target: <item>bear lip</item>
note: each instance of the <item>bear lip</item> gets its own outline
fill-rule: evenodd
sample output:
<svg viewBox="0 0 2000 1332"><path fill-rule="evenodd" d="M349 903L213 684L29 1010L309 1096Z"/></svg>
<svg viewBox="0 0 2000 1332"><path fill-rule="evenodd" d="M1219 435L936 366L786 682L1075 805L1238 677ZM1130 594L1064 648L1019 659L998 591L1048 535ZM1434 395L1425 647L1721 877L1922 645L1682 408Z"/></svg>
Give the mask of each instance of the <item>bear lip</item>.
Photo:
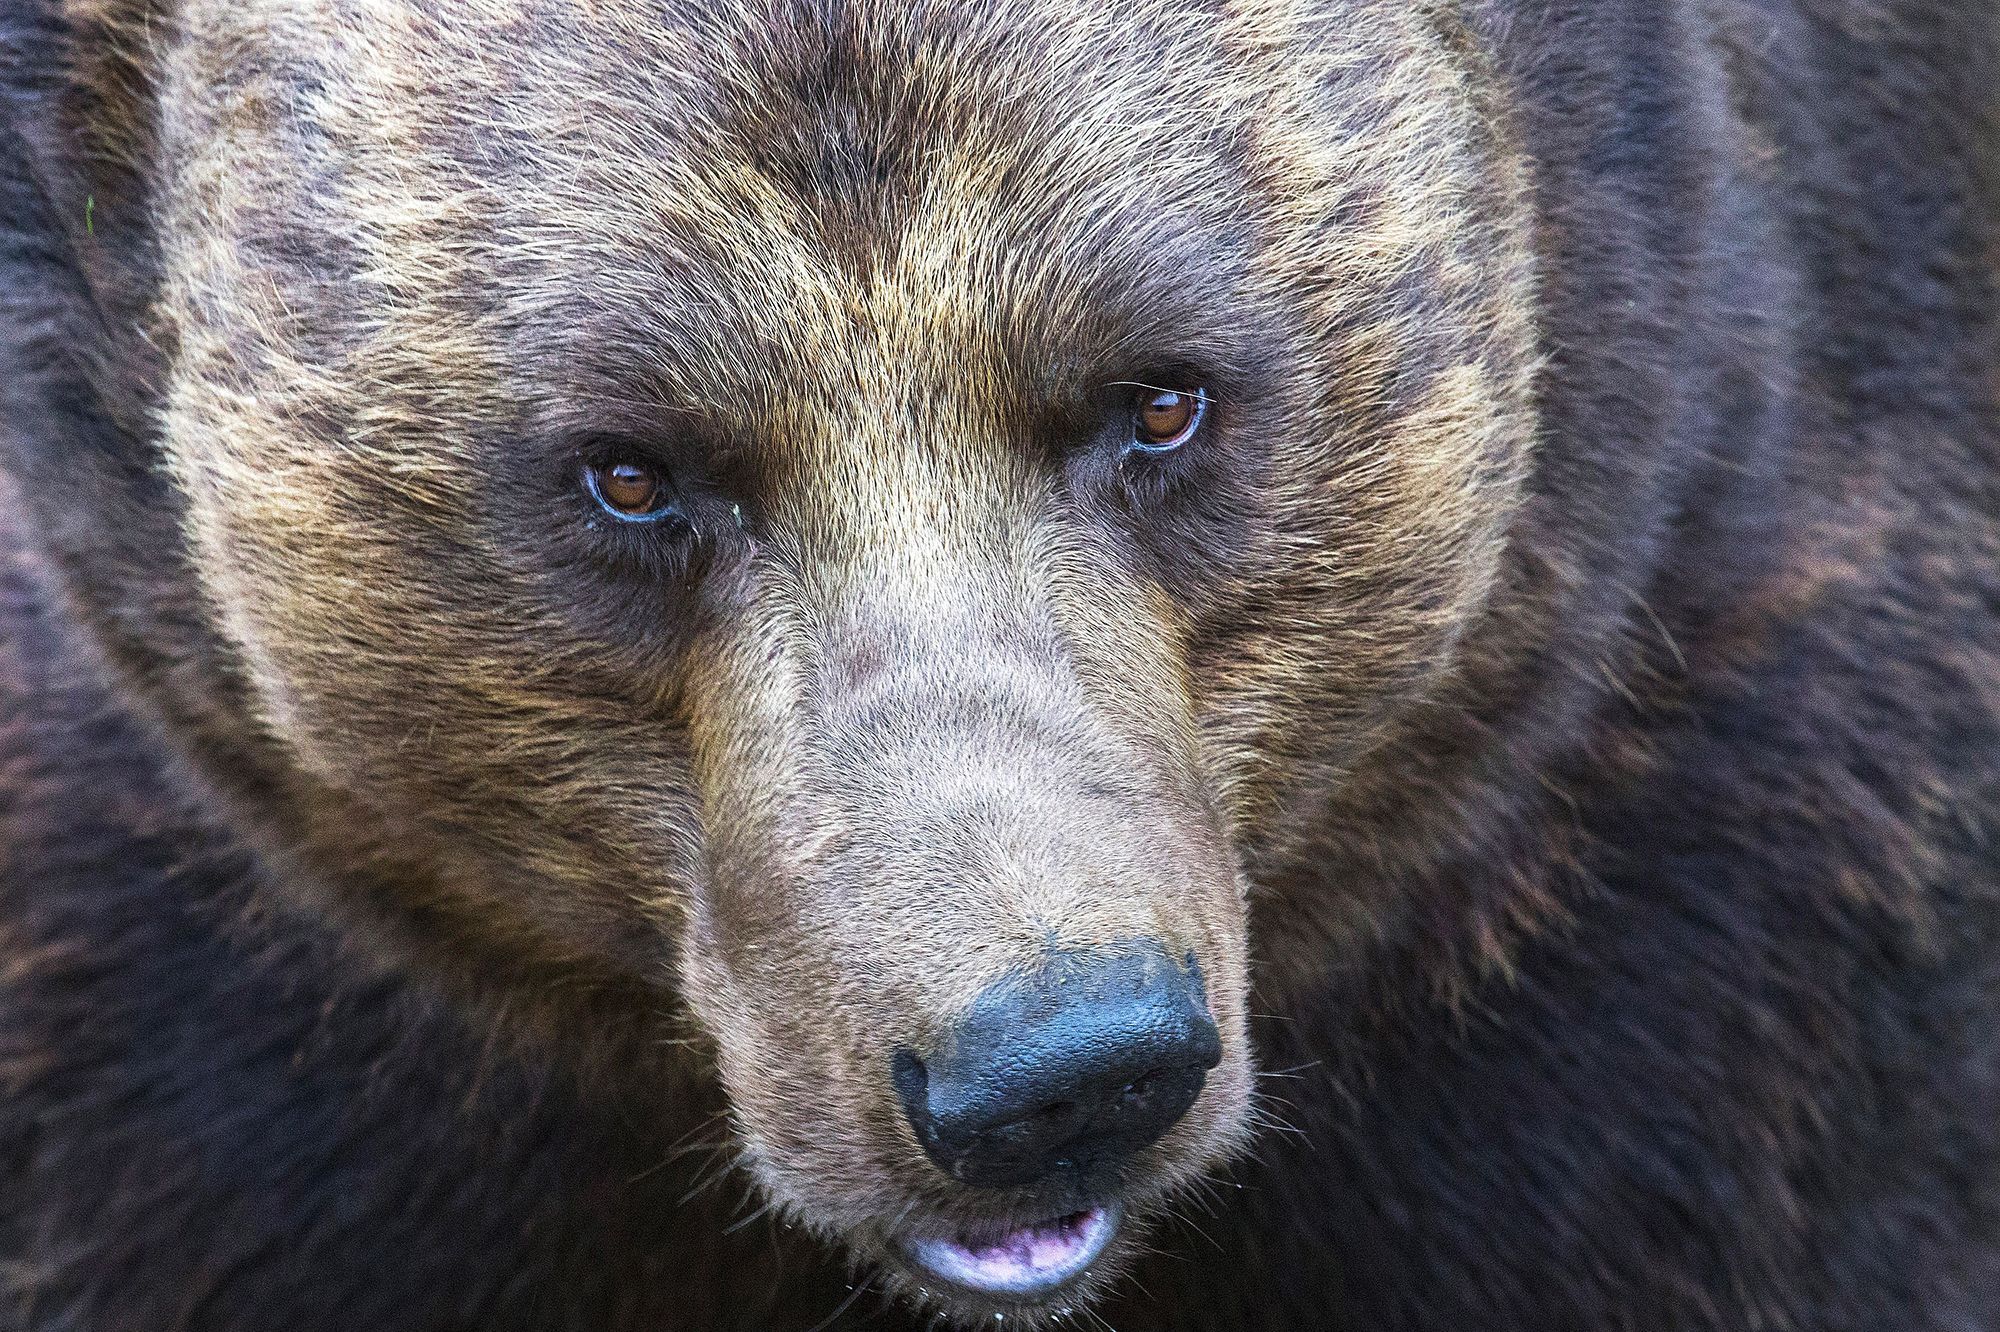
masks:
<svg viewBox="0 0 2000 1332"><path fill-rule="evenodd" d="M909 1256L925 1272L979 1294L1019 1298L1046 1295L1081 1275L1106 1249L1119 1228L1122 1213L1114 1203L1015 1228L995 1238L910 1239L904 1243Z"/></svg>

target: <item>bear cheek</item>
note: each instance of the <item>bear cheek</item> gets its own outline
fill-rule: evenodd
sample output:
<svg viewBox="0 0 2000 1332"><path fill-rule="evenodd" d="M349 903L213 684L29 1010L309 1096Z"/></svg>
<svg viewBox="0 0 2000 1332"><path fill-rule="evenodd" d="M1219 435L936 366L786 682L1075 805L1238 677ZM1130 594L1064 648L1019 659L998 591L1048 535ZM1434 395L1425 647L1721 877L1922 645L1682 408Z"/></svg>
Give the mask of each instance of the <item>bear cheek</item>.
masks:
<svg viewBox="0 0 2000 1332"><path fill-rule="evenodd" d="M816 1003L797 1000L796 967L781 963L772 966L761 948L737 949L733 958L707 921L692 924L679 952L679 989L715 1053L716 1071L727 1097L742 1164L769 1197L809 1225L835 1233L849 1232L905 1205L911 1181L898 1177L895 1158L898 1150L885 1087L875 1088L865 1061L856 1059L842 1037L849 1024L845 1006L822 995Z"/></svg>

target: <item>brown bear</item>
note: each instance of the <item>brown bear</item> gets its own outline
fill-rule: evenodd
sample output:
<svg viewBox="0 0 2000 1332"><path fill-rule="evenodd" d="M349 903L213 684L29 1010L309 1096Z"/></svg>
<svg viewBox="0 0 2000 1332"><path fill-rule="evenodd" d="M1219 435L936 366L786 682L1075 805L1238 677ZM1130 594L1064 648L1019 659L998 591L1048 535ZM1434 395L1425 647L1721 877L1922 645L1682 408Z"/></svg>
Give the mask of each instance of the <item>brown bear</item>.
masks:
<svg viewBox="0 0 2000 1332"><path fill-rule="evenodd" d="M1459 1332L1968 1332L2000 1323L2000 10L1953 0L11 0L0 12L0 1115L0 1327L41 1332L562 1332L959 1326Z"/></svg>

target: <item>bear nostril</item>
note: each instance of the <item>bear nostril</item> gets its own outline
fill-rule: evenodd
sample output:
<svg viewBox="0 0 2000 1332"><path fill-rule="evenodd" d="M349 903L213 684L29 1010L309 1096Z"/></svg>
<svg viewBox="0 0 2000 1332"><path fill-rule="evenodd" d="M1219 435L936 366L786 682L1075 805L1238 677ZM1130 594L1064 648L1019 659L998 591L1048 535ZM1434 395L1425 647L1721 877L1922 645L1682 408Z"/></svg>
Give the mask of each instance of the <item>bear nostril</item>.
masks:
<svg viewBox="0 0 2000 1332"><path fill-rule="evenodd" d="M994 1188L1029 1183L1053 1171L1117 1164L1157 1140L1190 1108L1221 1053L1219 1034L1206 1009L1198 967L1179 968L1156 945L1145 943L1102 952L1059 954L1033 976L1007 978L981 994L929 1063L904 1048L892 1056L891 1079L921 1146L944 1171L966 1183Z"/></svg>

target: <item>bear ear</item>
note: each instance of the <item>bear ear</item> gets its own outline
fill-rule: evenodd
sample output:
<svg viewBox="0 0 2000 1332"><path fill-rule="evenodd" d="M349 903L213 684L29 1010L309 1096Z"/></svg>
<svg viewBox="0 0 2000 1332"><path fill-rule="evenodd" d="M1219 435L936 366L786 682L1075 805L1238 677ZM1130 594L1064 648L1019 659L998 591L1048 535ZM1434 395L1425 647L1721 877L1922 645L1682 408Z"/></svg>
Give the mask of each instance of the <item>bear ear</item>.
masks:
<svg viewBox="0 0 2000 1332"><path fill-rule="evenodd" d="M0 0L0 473L0 507L0 548L29 538L56 570L73 606L128 679L154 682L219 675L224 650L203 618L182 532L182 503L158 462L156 421L172 335L153 320L160 262L151 219L157 155L152 57L172 25L179 0ZM191 705L161 696L167 712L187 713ZM16 491L27 529L12 507Z"/></svg>
<svg viewBox="0 0 2000 1332"><path fill-rule="evenodd" d="M9 454L32 465L36 451L83 441L50 439L48 411L96 417L94 447L134 446L144 438L154 403L161 355L146 325L159 270L150 218L156 122L151 61L172 18L170 0L18 0L0 6L0 325L1 427Z"/></svg>
<svg viewBox="0 0 2000 1332"><path fill-rule="evenodd" d="M44 548L62 566L72 586L100 605L132 593L133 570L159 567L160 552L178 545L176 505L155 464L153 442L166 338L150 324L159 267L151 217L156 121L151 62L179 0L0 0L0 465L13 473Z"/></svg>

